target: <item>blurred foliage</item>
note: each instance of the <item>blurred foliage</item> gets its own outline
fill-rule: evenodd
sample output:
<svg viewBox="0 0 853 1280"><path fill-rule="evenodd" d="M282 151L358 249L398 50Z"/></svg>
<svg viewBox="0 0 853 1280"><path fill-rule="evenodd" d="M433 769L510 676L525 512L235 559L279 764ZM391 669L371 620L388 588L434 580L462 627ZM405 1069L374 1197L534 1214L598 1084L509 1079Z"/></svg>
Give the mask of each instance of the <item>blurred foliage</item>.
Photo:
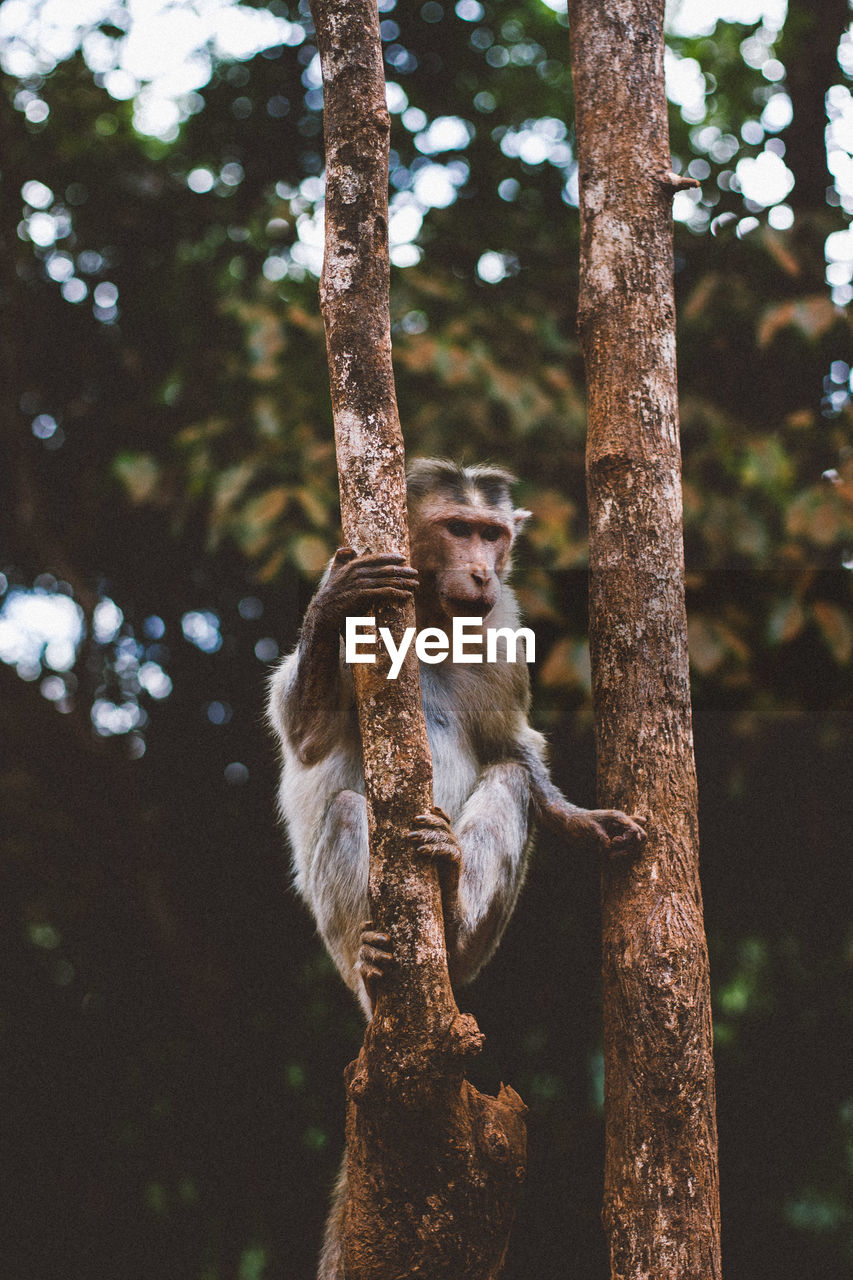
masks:
<svg viewBox="0 0 853 1280"><path fill-rule="evenodd" d="M360 1043L360 1019L290 891L274 817L275 761L262 722L266 665L293 642L313 583L339 538L324 340L308 250L321 194L321 124L307 6L269 6L303 25L300 41L215 67L209 83L186 97L185 122L171 141L137 133L131 102L112 99L78 52L44 75L5 79L0 104L3 476L1 586L76 597L88 624L74 666L0 666L3 928L5 1271L18 1277L308 1277L343 1132L341 1071ZM673 55L696 60L707 86L703 119L672 109L674 163L702 177L702 192L676 225L686 558L707 920L716 993L724 1242L730 1277L847 1274L843 1181L851 1115L838 1046L850 952L843 863L851 827L853 473L850 318L825 285L824 240L849 220L824 168L823 94L847 81L834 56L844 20L833 0L794 6L775 47L759 26L718 23L711 36L672 38ZM445 165L456 197L423 213L414 264L393 270L392 313L399 401L409 451L504 462L520 475L519 499L535 513L520 553L516 588L540 638L536 718L550 728L556 777L575 801L594 802L586 615L583 369L575 334L577 234L566 19L540 0L401 6L382 3L389 80L400 86L392 121L392 194L415 198L429 165ZM482 1087L510 1079L531 1105L531 1173L507 1276L606 1275L599 1216L601 1143L596 876L544 840L504 947L469 996L489 1041L476 1073ZM736 161L759 155L768 136L801 158L786 230L737 190ZM774 131L758 124L778 83L762 75L751 39L790 65L791 125ZM428 122L464 121L467 145L436 151ZM96 603L108 599L121 609L113 631L98 629ZM118 7L103 35L119 43L128 16ZM501 262L493 283L477 269L485 253ZM32 217L42 211L55 221L47 238Z"/></svg>

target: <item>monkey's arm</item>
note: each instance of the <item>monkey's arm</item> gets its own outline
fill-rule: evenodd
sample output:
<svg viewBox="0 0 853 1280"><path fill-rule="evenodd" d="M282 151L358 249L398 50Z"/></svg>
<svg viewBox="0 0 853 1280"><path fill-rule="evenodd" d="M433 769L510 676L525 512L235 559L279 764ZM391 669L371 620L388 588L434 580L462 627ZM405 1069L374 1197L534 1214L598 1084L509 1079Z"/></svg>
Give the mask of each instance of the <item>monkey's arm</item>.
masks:
<svg viewBox="0 0 853 1280"><path fill-rule="evenodd" d="M282 717L289 741L302 765L311 765L323 760L340 736L339 720L343 701L339 651L340 641L336 630L328 627L321 608L315 609L313 600L306 614L296 655L296 665L281 701Z"/></svg>
<svg viewBox="0 0 853 1280"><path fill-rule="evenodd" d="M337 550L327 574L306 612L297 653L296 671L284 693L282 710L288 738L301 763L309 766L323 759L341 738L340 716L345 709L341 678L340 633L347 617L363 615L368 607L375 608L377 602L406 600L417 586L417 574L398 554L357 556L350 547Z"/></svg>
<svg viewBox="0 0 853 1280"><path fill-rule="evenodd" d="M646 817L638 814L629 816L618 810L587 810L572 804L553 783L545 759L524 741L517 744L517 757L524 765L530 776L531 802L536 820L572 845L588 848L593 851L616 853L637 853L648 838L644 829Z"/></svg>

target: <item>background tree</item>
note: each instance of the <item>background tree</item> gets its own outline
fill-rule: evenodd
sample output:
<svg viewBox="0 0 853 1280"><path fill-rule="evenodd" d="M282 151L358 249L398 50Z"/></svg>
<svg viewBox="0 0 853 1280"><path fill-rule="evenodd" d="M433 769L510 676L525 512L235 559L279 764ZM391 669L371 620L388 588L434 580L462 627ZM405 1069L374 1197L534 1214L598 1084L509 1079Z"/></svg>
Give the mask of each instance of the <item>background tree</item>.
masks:
<svg viewBox="0 0 853 1280"><path fill-rule="evenodd" d="M574 0L570 7L581 226L579 329L587 374L589 416L586 458L590 529L590 647L597 748L597 787L602 802L649 814L649 843L642 860L602 867L605 1158L603 1215L613 1280L652 1275L679 1278L721 1277L719 1183L709 971L699 876L698 808L688 665L670 200L675 193L699 184L672 171L664 88L663 4L649 0L625 7Z"/></svg>
<svg viewBox="0 0 853 1280"><path fill-rule="evenodd" d="M7 1271L70 1276L310 1275L343 1130L340 1072L361 1041L360 1021L288 890L272 806L275 761L260 720L268 661L292 643L315 579L337 539L333 450L315 277L320 113L310 20L295 4L278 10L277 43L250 57L217 52L205 83L204 55L165 138L149 132L109 67L126 56L130 15L114 6L103 29L80 31L86 55L23 57L42 27L15 37L3 5L3 245L2 343L11 356L3 403L2 791L5 1245ZM688 605L706 914L712 955L727 1274L845 1275L844 1144L849 1120L839 1043L847 934L843 856L850 827L850 446L846 143L849 42L823 23L805 44L775 19L717 23L708 5L688 30L674 7L669 60L674 162L702 180L702 195L676 199L676 277L683 442ZM392 248L394 268L392 307L399 404L411 450L504 461L525 478L524 503L536 512L516 582L539 640L538 723L550 726L557 780L578 803L593 802L586 617L582 393L577 341L572 120L566 18L540 2L382 8L392 111ZM573 866L543 837L512 927L492 965L466 997L488 1039L475 1082L492 1093L508 1077L531 1105L531 1170L506 1274L607 1274L598 1214L602 1152L596 871ZM753 200L755 167L786 183L787 69L802 60L829 77L831 201L795 209L797 187L766 207ZM103 603L76 654L45 646L17 612L29 600L60 609L64 632Z"/></svg>

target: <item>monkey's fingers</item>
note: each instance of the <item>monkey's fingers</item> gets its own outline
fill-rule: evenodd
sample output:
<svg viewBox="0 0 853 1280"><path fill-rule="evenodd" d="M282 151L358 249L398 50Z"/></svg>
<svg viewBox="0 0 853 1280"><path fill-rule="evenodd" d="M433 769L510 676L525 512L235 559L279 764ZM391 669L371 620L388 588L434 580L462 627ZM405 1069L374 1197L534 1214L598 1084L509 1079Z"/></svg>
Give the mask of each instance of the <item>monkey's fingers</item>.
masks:
<svg viewBox="0 0 853 1280"><path fill-rule="evenodd" d="M406 557L398 553L386 553L374 554L369 552L359 556L353 552L352 558L359 560L356 568L368 567L399 566L407 566Z"/></svg>
<svg viewBox="0 0 853 1280"><path fill-rule="evenodd" d="M375 949L377 953L386 952L390 957L391 953L391 940L389 935L381 932L370 930L363 930L361 936L361 948Z"/></svg>
<svg viewBox="0 0 853 1280"><path fill-rule="evenodd" d="M375 980L382 978L394 960L392 945L389 935L372 929L368 921L361 934L361 940L356 963L356 968L365 983L369 993Z"/></svg>
<svg viewBox="0 0 853 1280"><path fill-rule="evenodd" d="M624 855L637 850L638 846L633 840L627 844L624 834L612 832L604 822L593 811L585 824L578 827L577 838L579 845L585 845L592 852L596 852L602 855Z"/></svg>
<svg viewBox="0 0 853 1280"><path fill-rule="evenodd" d="M366 920L360 927L360 939L362 943L366 942L373 945L384 946L390 946L390 935L383 931L377 930L372 920Z"/></svg>
<svg viewBox="0 0 853 1280"><path fill-rule="evenodd" d="M407 837L412 847L413 854L418 858L428 860L436 867L446 904L450 904L452 913L455 909L455 904L462 868L462 853L455 836L446 828L439 829L423 829L411 831Z"/></svg>
<svg viewBox="0 0 853 1280"><path fill-rule="evenodd" d="M619 836L629 833L646 835L635 817L631 817L619 810L593 810L591 815L611 836Z"/></svg>
<svg viewBox="0 0 853 1280"><path fill-rule="evenodd" d="M628 816L620 811L603 811L606 815L602 821L614 835L623 834L627 831L635 832L640 831L645 834L643 828L648 819L645 815L632 814Z"/></svg>
<svg viewBox="0 0 853 1280"><path fill-rule="evenodd" d="M645 843L647 836L645 831L640 827L633 824L630 828L619 830L615 830L604 827L612 845L616 846L639 845Z"/></svg>
<svg viewBox="0 0 853 1280"><path fill-rule="evenodd" d="M366 558L359 558L352 564L351 573L356 574L363 573L410 574L417 575L417 569L406 561L402 555L389 555L383 556L373 556Z"/></svg>
<svg viewBox="0 0 853 1280"><path fill-rule="evenodd" d="M645 843L646 837L635 833L627 833L617 836L610 836L609 841L610 851L616 853L629 853L638 852Z"/></svg>
<svg viewBox="0 0 853 1280"><path fill-rule="evenodd" d="M635 838L639 837L645 839L646 833L642 826L636 823L634 819L624 817L619 821L608 825L612 835L621 838Z"/></svg>
<svg viewBox="0 0 853 1280"><path fill-rule="evenodd" d="M356 593L363 596L385 589L393 588L411 593L419 586L417 572L403 565L382 570L372 570L351 574L341 584L341 589L349 593Z"/></svg>
<svg viewBox="0 0 853 1280"><path fill-rule="evenodd" d="M458 851L459 845L457 838L451 828L442 819L435 819L427 823L418 823L408 831L405 838L411 844L422 846L426 849L441 848Z"/></svg>
<svg viewBox="0 0 853 1280"><path fill-rule="evenodd" d="M419 585L417 571L406 565L380 567L372 566L368 567L362 566L347 576L347 588L360 590L377 589L386 586L396 586L413 590Z"/></svg>
<svg viewBox="0 0 853 1280"><path fill-rule="evenodd" d="M602 827L609 841L609 852L618 855L634 855L641 851L647 840L647 834L643 828L632 821L630 828L615 831L606 827Z"/></svg>
<svg viewBox="0 0 853 1280"><path fill-rule="evenodd" d="M352 547L341 547L336 550L333 560L333 565L342 565L349 562L357 557L357 553Z"/></svg>
<svg viewBox="0 0 853 1280"><path fill-rule="evenodd" d="M412 828L443 829L450 827L451 823L451 819L443 810L434 805L431 810L417 816L412 823Z"/></svg>
<svg viewBox="0 0 853 1280"><path fill-rule="evenodd" d="M407 842L426 853L442 854L446 851L458 853L458 842L452 832L443 826L434 828L418 828L407 833L405 838Z"/></svg>

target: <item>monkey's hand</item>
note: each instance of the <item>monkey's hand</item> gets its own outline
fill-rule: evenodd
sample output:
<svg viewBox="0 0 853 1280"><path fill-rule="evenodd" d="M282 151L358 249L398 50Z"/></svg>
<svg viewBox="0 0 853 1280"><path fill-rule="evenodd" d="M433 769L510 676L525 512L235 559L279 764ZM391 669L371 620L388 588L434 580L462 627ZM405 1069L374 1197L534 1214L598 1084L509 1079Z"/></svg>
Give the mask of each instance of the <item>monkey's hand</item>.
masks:
<svg viewBox="0 0 853 1280"><path fill-rule="evenodd" d="M452 829L449 816L440 808L434 806L430 811L415 818L406 838L415 853L423 857L435 860L441 889L446 939L449 953L454 948L460 920L459 887L462 859L461 847Z"/></svg>
<svg viewBox="0 0 853 1280"><path fill-rule="evenodd" d="M638 853L647 840L645 825L648 816L636 814L629 816L618 810L590 810L588 815L603 833L605 842L604 851L614 853Z"/></svg>
<svg viewBox="0 0 853 1280"><path fill-rule="evenodd" d="M419 584L417 571L406 563L403 556L391 553L378 555L368 554L359 556L353 549L344 547L338 549L332 562L329 577L317 593L312 604L328 627L336 631L342 627L347 616L363 615L368 606L375 607L376 601L397 602L409 599Z"/></svg>
<svg viewBox="0 0 853 1280"><path fill-rule="evenodd" d="M369 999L372 1012L374 1008L379 984L386 974L388 966L393 963L393 953L389 935L376 931L372 921L366 921L361 928L361 941L355 968L361 978Z"/></svg>
<svg viewBox="0 0 853 1280"><path fill-rule="evenodd" d="M640 852L647 839L647 834L644 828L647 818L643 815L636 814L630 817L620 810L588 810L576 808L566 802L564 806L549 805L544 817L549 827L574 846L605 854L632 855Z"/></svg>

